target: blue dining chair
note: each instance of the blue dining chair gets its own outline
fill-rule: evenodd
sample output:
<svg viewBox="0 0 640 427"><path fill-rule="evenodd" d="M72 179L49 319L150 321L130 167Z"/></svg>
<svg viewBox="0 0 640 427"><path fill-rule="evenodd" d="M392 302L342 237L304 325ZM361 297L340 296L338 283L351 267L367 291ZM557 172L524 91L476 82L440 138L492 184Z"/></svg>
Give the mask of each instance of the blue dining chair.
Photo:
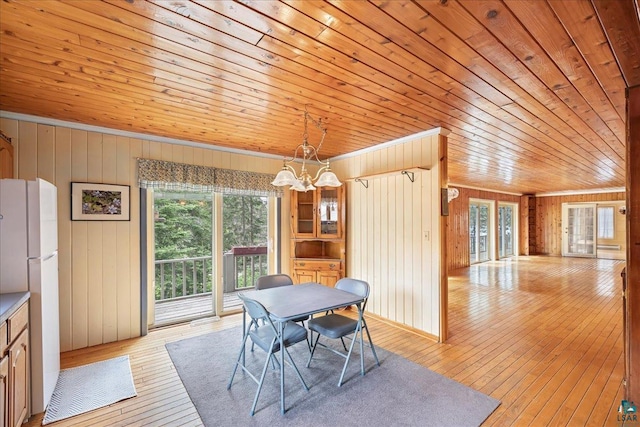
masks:
<svg viewBox="0 0 640 427"><path fill-rule="evenodd" d="M363 330L366 331L369 345L371 349L377 365L380 365L365 319L363 314L360 324L357 319L334 313L330 313L323 316L313 318L308 321L307 325L311 333L311 338L312 346L310 355L306 366L309 367L317 346L318 346L321 335L331 339L342 339L353 334L352 341L346 354L322 343L319 345L345 358L345 363L337 386L341 386L343 379L354 345L359 333L360 335L360 351L363 352ZM364 312L370 289L368 283L364 281L350 278L343 278L336 283L335 288L358 295L363 298L361 310ZM363 364L361 364L361 376L365 373ZM313 335L313 331L318 334L314 342Z"/></svg>
<svg viewBox="0 0 640 427"><path fill-rule="evenodd" d="M286 286L292 286L294 285L293 281L289 275L285 274L273 274L259 277L256 281L255 286L255 290L262 290ZM305 323L309 318L309 316L302 316L291 320L300 323L305 327ZM311 344L308 338L307 343L309 350L311 350Z"/></svg>
<svg viewBox="0 0 640 427"><path fill-rule="evenodd" d="M293 359L286 348L307 339L307 329L292 321L288 321L283 327L283 343L284 347L281 351L279 332L270 317L269 313L261 303L239 294L245 309L252 320L244 332L242 343L227 389L231 388L238 367L248 374L251 379L258 385L250 413L253 416L264 381L269 361L275 359L274 355L283 350L287 358L297 375L305 390L309 390ZM246 344L248 337L256 345L267 353L259 380L241 361L246 349Z"/></svg>

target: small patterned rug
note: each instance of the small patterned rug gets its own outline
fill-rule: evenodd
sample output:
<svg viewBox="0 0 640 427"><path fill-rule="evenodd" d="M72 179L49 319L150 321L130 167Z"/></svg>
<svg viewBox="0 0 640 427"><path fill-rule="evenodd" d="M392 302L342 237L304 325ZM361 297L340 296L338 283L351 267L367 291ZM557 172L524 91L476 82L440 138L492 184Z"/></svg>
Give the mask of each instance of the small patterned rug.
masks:
<svg viewBox="0 0 640 427"><path fill-rule="evenodd" d="M47 424L94 410L137 395L130 366L129 356L125 355L103 361L64 370L61 371L50 402L46 410L42 425Z"/></svg>

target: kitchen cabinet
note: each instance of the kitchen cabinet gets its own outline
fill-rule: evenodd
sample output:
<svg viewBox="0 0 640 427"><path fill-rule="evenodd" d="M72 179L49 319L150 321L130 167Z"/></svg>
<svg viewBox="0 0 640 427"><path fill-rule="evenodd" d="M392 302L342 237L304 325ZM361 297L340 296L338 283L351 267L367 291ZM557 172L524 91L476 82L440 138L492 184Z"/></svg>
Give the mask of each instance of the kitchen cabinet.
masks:
<svg viewBox="0 0 640 427"><path fill-rule="evenodd" d="M8 319L0 324L0 396L2 400L0 404L0 426L6 426L19 427L28 418L30 409L29 371L30 361L29 357L28 302L25 302L14 312L8 316Z"/></svg>
<svg viewBox="0 0 640 427"><path fill-rule="evenodd" d="M291 270L294 283L316 282L329 286L334 286L337 281L345 275L345 191L343 187L320 187L313 191L305 192L292 192L291 203L291 219L292 229L291 252Z"/></svg>

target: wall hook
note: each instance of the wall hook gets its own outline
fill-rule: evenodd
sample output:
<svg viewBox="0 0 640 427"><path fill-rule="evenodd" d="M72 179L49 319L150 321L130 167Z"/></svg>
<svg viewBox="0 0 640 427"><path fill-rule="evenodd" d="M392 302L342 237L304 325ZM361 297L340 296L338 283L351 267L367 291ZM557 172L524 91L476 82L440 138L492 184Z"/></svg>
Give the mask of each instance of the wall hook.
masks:
<svg viewBox="0 0 640 427"><path fill-rule="evenodd" d="M413 183L415 178L414 176L414 172L404 170L401 172L403 175L407 175L407 176L412 183Z"/></svg>
<svg viewBox="0 0 640 427"><path fill-rule="evenodd" d="M366 188L368 188L368 180L366 179L357 178L353 181L358 182L359 182Z"/></svg>

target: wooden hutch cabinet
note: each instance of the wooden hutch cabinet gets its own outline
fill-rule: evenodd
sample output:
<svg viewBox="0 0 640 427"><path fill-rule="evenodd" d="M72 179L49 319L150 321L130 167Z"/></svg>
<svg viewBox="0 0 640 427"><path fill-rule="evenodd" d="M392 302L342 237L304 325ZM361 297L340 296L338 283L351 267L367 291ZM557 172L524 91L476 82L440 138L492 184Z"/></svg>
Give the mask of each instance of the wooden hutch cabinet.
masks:
<svg viewBox="0 0 640 427"><path fill-rule="evenodd" d="M305 192L292 191L291 200L291 219L292 229L291 252L291 266L292 276L295 283L316 282L329 286L334 286L337 280L345 276L345 196L344 187L320 187L313 191Z"/></svg>

